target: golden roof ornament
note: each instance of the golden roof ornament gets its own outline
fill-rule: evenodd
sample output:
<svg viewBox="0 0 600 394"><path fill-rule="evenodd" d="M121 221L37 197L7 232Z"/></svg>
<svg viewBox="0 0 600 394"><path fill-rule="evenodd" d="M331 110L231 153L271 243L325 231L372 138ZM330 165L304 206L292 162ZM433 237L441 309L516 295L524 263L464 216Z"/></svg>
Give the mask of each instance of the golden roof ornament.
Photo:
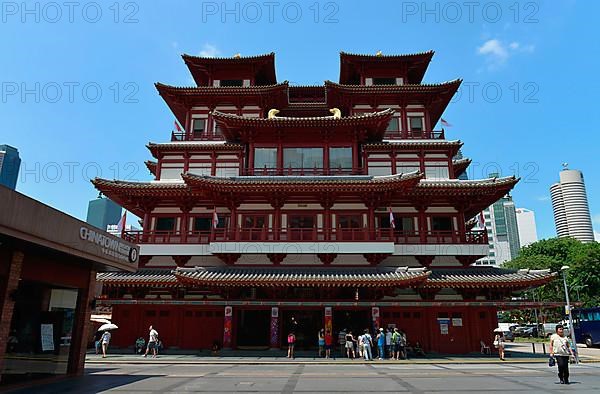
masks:
<svg viewBox="0 0 600 394"><path fill-rule="evenodd" d="M270 109L268 112L268 119L272 119L276 118L276 113L277 115L280 111L277 109Z"/></svg>
<svg viewBox="0 0 600 394"><path fill-rule="evenodd" d="M381 50L379 50L376 52L376 56L378 57L382 57L383 55Z"/></svg>
<svg viewBox="0 0 600 394"><path fill-rule="evenodd" d="M237 59L241 58L241 54L240 53L236 53L233 57L233 58Z"/></svg>
<svg viewBox="0 0 600 394"><path fill-rule="evenodd" d="M341 113L340 109L336 108L333 108L328 111L333 114L333 118L336 119L340 119L341 117Z"/></svg>

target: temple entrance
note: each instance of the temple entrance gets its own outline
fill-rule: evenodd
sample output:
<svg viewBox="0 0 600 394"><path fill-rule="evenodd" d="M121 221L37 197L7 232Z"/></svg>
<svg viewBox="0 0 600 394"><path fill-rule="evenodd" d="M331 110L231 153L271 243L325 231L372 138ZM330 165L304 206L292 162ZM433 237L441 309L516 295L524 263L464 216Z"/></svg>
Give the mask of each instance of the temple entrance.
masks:
<svg viewBox="0 0 600 394"><path fill-rule="evenodd" d="M352 331L352 332L355 337L361 334L366 329L372 330L372 323L369 312L368 310L336 310L334 307L333 314L333 327L334 333L339 333L340 330L344 329Z"/></svg>
<svg viewBox="0 0 600 394"><path fill-rule="evenodd" d="M270 331L271 310L237 310L237 329L236 336L238 349L268 349L270 344Z"/></svg>
<svg viewBox="0 0 600 394"><path fill-rule="evenodd" d="M280 324L282 328L281 337L281 343L282 347L287 347L287 336L290 331L294 331L296 336L296 350L310 350L318 348L318 331L323 328L324 320L324 311L321 309L317 310L282 310Z"/></svg>

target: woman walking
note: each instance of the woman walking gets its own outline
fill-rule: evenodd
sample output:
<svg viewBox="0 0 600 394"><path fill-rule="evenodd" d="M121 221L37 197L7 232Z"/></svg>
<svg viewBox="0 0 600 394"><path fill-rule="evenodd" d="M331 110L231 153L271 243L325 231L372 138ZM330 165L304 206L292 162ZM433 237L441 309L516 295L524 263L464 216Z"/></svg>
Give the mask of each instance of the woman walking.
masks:
<svg viewBox="0 0 600 394"><path fill-rule="evenodd" d="M564 327L560 324L556 326L556 333L551 336L550 341L550 357L554 357L558 366L558 376L561 384L570 384L569 379L569 359L572 354L570 339L564 336Z"/></svg>
<svg viewBox="0 0 600 394"><path fill-rule="evenodd" d="M497 332L493 343L496 348L498 349L500 360L505 361L505 354L504 349L505 345L504 336L502 332Z"/></svg>
<svg viewBox="0 0 600 394"><path fill-rule="evenodd" d="M294 359L295 357L294 350L296 339L295 333L293 331L289 333L287 338L288 346L288 352L287 357L290 358Z"/></svg>
<svg viewBox="0 0 600 394"><path fill-rule="evenodd" d="M102 350L102 357L105 358L106 358L106 353L111 339L111 335L109 331L105 331L102 335L101 339L100 339Z"/></svg>
<svg viewBox="0 0 600 394"><path fill-rule="evenodd" d="M319 353L319 357L323 357L323 355L325 347L325 336L324 329L320 329L320 330L318 333L318 343Z"/></svg>
<svg viewBox="0 0 600 394"><path fill-rule="evenodd" d="M347 356L348 358L353 359L355 358L354 343L356 340L353 335L351 330L346 335L346 340L345 344Z"/></svg>

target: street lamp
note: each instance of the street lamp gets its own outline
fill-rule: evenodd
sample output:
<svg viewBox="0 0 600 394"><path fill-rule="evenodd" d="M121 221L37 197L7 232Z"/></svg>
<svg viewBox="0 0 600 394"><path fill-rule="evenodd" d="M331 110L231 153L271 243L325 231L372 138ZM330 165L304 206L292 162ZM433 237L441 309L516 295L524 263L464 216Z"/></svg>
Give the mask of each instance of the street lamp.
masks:
<svg viewBox="0 0 600 394"><path fill-rule="evenodd" d="M561 268L565 293L567 307L569 319L569 331L572 343L575 348L575 361L578 365L578 358L577 345L575 340L575 336L571 309L569 295L566 280L566 272L570 267L564 264Z"/></svg>

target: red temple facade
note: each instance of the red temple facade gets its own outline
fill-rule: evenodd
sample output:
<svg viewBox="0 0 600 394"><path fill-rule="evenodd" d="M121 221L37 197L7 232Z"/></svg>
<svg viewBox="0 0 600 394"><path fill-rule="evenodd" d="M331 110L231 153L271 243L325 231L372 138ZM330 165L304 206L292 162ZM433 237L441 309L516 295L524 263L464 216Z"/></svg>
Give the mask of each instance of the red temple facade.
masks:
<svg viewBox="0 0 600 394"><path fill-rule="evenodd" d="M446 139L444 130L434 130L461 80L428 85L421 82L434 52L390 56L341 53L339 83L327 81L322 86L293 86L277 81L273 53L254 57L214 58L182 56L198 86L181 88L157 83L156 87L182 127L172 133L170 142L147 144L155 161L145 162L155 180L140 182L94 179L96 188L141 218L143 229L124 233L126 239L140 245L140 269L135 273L102 273L97 278L103 285L101 304L112 306L113 320L121 327L113 342L128 347L153 324L159 330L167 348L208 349L215 341L226 348L280 348L291 330L296 331L300 349L317 346L317 331L322 327L358 330L395 326L406 331L410 344L418 341L425 350L446 353L479 352L481 340L490 344L498 307L518 305L510 300L511 293L546 283L556 275L546 271L514 271L470 266L489 251L486 229L474 229L474 217L513 188L519 180L513 177L459 181L471 160L453 160L463 142Z"/></svg>

